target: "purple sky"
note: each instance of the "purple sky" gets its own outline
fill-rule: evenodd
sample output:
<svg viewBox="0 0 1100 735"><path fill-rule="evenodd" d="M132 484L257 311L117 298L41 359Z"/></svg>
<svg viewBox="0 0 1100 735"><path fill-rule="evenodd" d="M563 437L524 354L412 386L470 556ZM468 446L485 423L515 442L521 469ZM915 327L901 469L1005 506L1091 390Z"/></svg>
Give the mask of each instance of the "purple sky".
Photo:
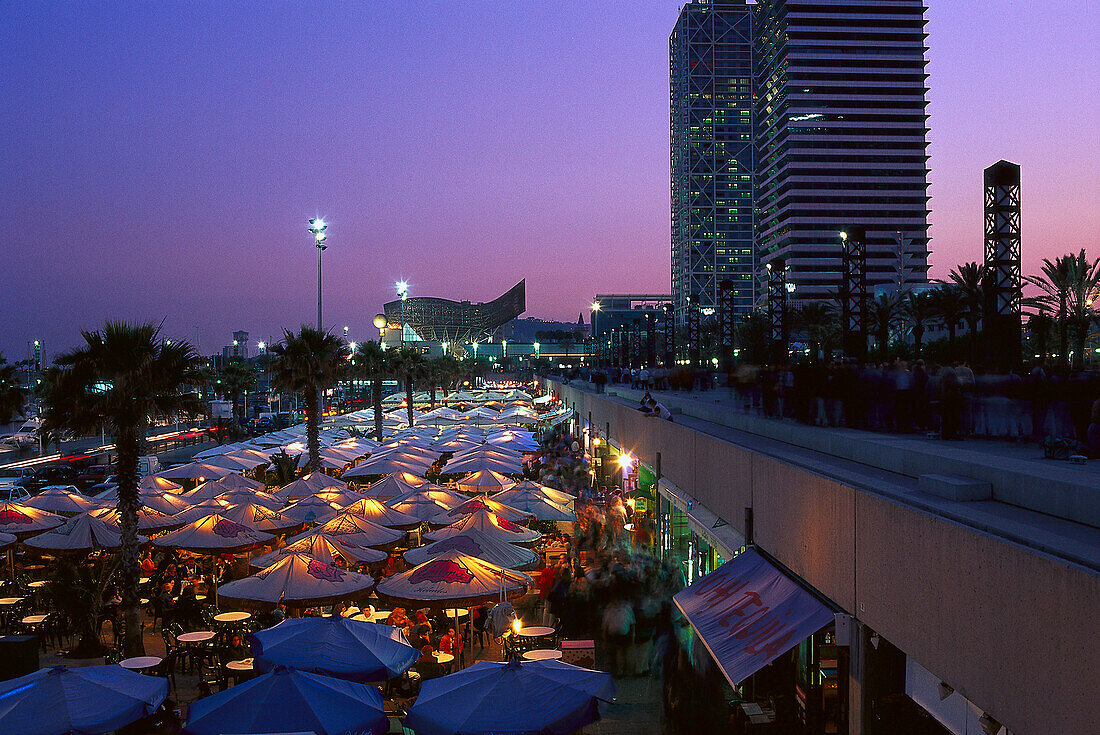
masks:
<svg viewBox="0 0 1100 735"><path fill-rule="evenodd" d="M0 59L0 203L6 213L0 293L5 316L0 345L10 360L25 357L27 339L46 337L48 354L74 344L79 328L97 328L105 318L164 319L167 332L199 342L207 354L227 343L234 328L263 339L315 318L315 258L305 220L320 213L331 223L325 266L325 323L363 339L398 278L409 280L411 294L486 300L527 277L528 316L574 319L597 291L667 291L669 278L667 39L680 3L585 3L389 2L366 3L104 3L4 2ZM1003 157L1024 165L1025 273L1044 258L1085 247L1096 257L1100 215L1100 25L1095 1L1065 0L1054 10L1046 3L934 0L929 11L934 275L943 275L956 261L981 259L981 168Z"/></svg>

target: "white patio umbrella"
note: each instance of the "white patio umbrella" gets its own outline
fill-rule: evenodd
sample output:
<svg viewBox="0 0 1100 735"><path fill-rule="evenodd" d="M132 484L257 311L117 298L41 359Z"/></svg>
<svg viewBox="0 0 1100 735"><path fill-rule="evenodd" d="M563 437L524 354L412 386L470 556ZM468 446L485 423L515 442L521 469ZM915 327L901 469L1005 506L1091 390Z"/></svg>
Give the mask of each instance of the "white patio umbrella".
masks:
<svg viewBox="0 0 1100 735"><path fill-rule="evenodd" d="M370 485L363 491L365 495L383 500L387 500L415 491L428 481L408 473L398 473L385 476L380 480Z"/></svg>
<svg viewBox="0 0 1100 735"><path fill-rule="evenodd" d="M303 523L293 518L255 503L243 503L230 506L219 512L223 517L254 530L275 534L284 533L300 527Z"/></svg>
<svg viewBox="0 0 1100 735"><path fill-rule="evenodd" d="M98 503L91 500L80 493L75 486L66 486L56 485L43 488L38 494L24 502L25 505L53 513L68 515L73 515L91 510L98 507Z"/></svg>
<svg viewBox="0 0 1100 735"><path fill-rule="evenodd" d="M475 557L500 567L519 570L528 570L536 568L540 562L539 555L534 550L501 540L484 533L477 529L469 529L448 538L410 549L403 554L407 562L414 565L420 564L447 552L457 552Z"/></svg>
<svg viewBox="0 0 1100 735"><path fill-rule="evenodd" d="M481 493L493 493L510 488L516 483L499 473L489 470L480 470L462 478L457 482L457 486L460 491L472 494Z"/></svg>
<svg viewBox="0 0 1100 735"><path fill-rule="evenodd" d="M426 533L423 538L432 541L438 541L460 533L471 528L475 528L497 539L513 543L531 543L541 538L542 534L514 523L485 510L481 510L465 516L457 522L437 530Z"/></svg>
<svg viewBox="0 0 1100 735"><path fill-rule="evenodd" d="M276 538L271 534L251 529L214 513L153 540L154 545L161 547L175 548L201 554L237 553L247 551L269 543Z"/></svg>
<svg viewBox="0 0 1100 735"><path fill-rule="evenodd" d="M353 543L339 537L318 533L311 533L286 546L252 560L249 565L259 568L264 568L291 554L304 554L328 563L337 564L342 562L344 566L355 566L361 564L373 564L386 560L389 555L383 551Z"/></svg>
<svg viewBox="0 0 1100 735"><path fill-rule="evenodd" d="M137 513L137 530L148 534L159 532L178 527L183 524L178 522L171 516L143 506ZM117 529L120 525L120 514L118 510L110 507L91 510L88 514L111 524Z"/></svg>
<svg viewBox="0 0 1100 735"><path fill-rule="evenodd" d="M1 502L0 507L0 532L14 535L21 539L56 528L64 523L65 519L61 516L26 505L12 502Z"/></svg>
<svg viewBox="0 0 1100 735"><path fill-rule="evenodd" d="M342 511L342 507L337 504L315 496L308 496L284 508L280 512L303 523L322 523L332 518Z"/></svg>
<svg viewBox="0 0 1100 735"><path fill-rule="evenodd" d="M350 513L342 512L311 531L292 537L289 541L294 542L312 533L323 533L330 536L344 539L350 543L386 550L393 547L405 539L406 533L382 526Z"/></svg>
<svg viewBox="0 0 1100 735"><path fill-rule="evenodd" d="M281 603L293 608L330 604L342 600L362 600L370 594L374 581L369 575L352 572L302 554L290 554L254 575L225 584L218 592L219 600L225 604L264 609L270 609Z"/></svg>
<svg viewBox="0 0 1100 735"><path fill-rule="evenodd" d="M344 511L361 517L380 525L400 530L409 530L421 524L420 518L402 512L386 505L373 498L364 498L344 507Z"/></svg>
<svg viewBox="0 0 1100 735"><path fill-rule="evenodd" d="M116 526L109 522L88 514L74 517L58 528L38 535L23 542L26 547L57 554L62 553L86 553L102 549L113 550L121 548L121 535ZM143 536L138 536L138 543L143 544L149 540Z"/></svg>
<svg viewBox="0 0 1100 735"><path fill-rule="evenodd" d="M155 476L171 480L203 480L220 478L228 475L235 474L235 470L230 469L200 462L192 462L158 472Z"/></svg>
<svg viewBox="0 0 1100 735"><path fill-rule="evenodd" d="M484 495L480 495L467 500L433 520L433 523L442 524L449 524L457 521L467 515L484 510L491 512L514 523L526 523L533 519L533 515Z"/></svg>

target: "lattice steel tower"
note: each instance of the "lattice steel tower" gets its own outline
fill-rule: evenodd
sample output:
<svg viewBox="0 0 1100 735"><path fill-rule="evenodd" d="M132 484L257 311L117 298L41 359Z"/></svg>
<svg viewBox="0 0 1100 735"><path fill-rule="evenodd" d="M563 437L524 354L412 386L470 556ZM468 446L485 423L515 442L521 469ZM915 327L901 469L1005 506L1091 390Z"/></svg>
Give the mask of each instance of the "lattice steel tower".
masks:
<svg viewBox="0 0 1100 735"><path fill-rule="evenodd" d="M755 252L753 242L753 171L754 167L751 10L744 0L698 0L684 4L670 39L672 291L677 323L685 324L689 295L698 294L700 308L709 313L719 307L719 283L728 279L734 283L733 301L739 312L751 310L754 300Z"/></svg>
<svg viewBox="0 0 1100 735"><path fill-rule="evenodd" d="M984 170L985 265L988 275L987 287L986 326L992 357L999 367L1004 368L1019 364L1021 348L1021 308L1022 286L1021 255L1021 169L1019 165L1002 160Z"/></svg>

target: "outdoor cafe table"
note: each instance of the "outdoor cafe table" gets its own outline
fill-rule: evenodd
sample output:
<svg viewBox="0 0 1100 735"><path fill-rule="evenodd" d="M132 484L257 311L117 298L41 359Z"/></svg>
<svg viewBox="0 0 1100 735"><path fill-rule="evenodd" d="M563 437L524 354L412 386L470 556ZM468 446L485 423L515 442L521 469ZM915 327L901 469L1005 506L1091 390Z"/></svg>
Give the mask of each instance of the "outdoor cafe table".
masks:
<svg viewBox="0 0 1100 735"><path fill-rule="evenodd" d="M35 625L43 623L48 616L44 614L37 614L35 615L30 615L23 618L21 622L26 625Z"/></svg>
<svg viewBox="0 0 1100 735"><path fill-rule="evenodd" d="M550 636L555 633L555 628L546 626L527 626L518 631L517 635L530 638Z"/></svg>
<svg viewBox="0 0 1100 735"><path fill-rule="evenodd" d="M250 672L254 670L254 659L250 657L245 659L230 661L226 663L226 668L233 671L244 672Z"/></svg>
<svg viewBox="0 0 1100 735"><path fill-rule="evenodd" d="M123 668L135 671L142 671L159 665L163 659L156 656L139 656L122 660L118 664Z"/></svg>
<svg viewBox="0 0 1100 735"><path fill-rule="evenodd" d="M212 639L215 637L216 633L212 631L193 631L195 632L184 633L177 636L177 640L182 643L191 644L204 642Z"/></svg>
<svg viewBox="0 0 1100 735"><path fill-rule="evenodd" d="M219 623L234 623L246 621L252 617L251 613L247 612L226 612L215 615L213 619Z"/></svg>
<svg viewBox="0 0 1100 735"><path fill-rule="evenodd" d="M392 612L392 610L374 610L371 614L368 619L371 622L384 622Z"/></svg>
<svg viewBox="0 0 1100 735"><path fill-rule="evenodd" d="M559 650L551 649L536 649L524 653L523 658L527 660L537 661L540 660L554 660L561 659L563 653Z"/></svg>
<svg viewBox="0 0 1100 735"><path fill-rule="evenodd" d="M454 660L454 656L451 654L436 651L433 654L438 664L445 665L450 663Z"/></svg>
<svg viewBox="0 0 1100 735"><path fill-rule="evenodd" d="M469 612L465 609L448 608L443 610L445 616L451 619L459 619L468 616Z"/></svg>
<svg viewBox="0 0 1100 735"><path fill-rule="evenodd" d="M7 597L5 598L0 598L0 605L5 606L10 606L15 605L21 602L26 598L22 597Z"/></svg>
<svg viewBox="0 0 1100 735"><path fill-rule="evenodd" d="M29 582L27 586L32 589L39 589L46 586L49 582L46 580L38 580L40 581Z"/></svg>

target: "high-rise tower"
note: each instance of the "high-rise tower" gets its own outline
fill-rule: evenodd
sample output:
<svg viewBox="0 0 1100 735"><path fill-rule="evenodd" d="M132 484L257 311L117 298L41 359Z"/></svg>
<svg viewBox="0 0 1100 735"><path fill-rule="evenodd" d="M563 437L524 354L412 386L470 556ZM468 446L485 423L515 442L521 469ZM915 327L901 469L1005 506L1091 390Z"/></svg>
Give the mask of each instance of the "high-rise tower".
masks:
<svg viewBox="0 0 1100 735"><path fill-rule="evenodd" d="M866 230L866 280L869 289L902 281L912 284L927 281L928 231L925 6L923 0L759 0L754 9L755 76L757 97L755 110L757 254L762 264L775 260L784 261L788 283L794 284L793 299L833 297L841 287L842 243L838 232L853 226Z"/></svg>
<svg viewBox="0 0 1100 735"><path fill-rule="evenodd" d="M745 0L698 0L684 4L670 39L672 291L677 324L685 324L689 297L698 294L701 313L708 315L718 308L720 283L727 280L734 282L733 302L738 310L749 310L754 302L755 249L753 243L753 201L752 56L751 11Z"/></svg>

